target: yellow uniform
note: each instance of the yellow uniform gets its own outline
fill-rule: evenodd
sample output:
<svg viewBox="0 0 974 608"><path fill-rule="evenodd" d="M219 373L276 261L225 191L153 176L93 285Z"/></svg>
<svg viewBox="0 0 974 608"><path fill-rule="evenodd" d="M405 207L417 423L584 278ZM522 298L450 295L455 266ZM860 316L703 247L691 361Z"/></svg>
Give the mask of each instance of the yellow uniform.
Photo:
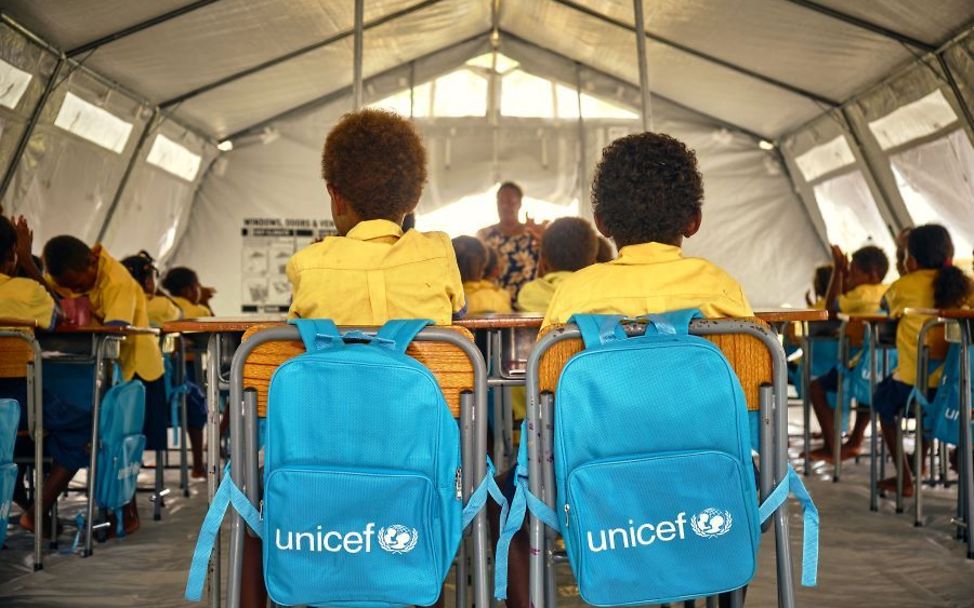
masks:
<svg viewBox="0 0 974 608"><path fill-rule="evenodd" d="M177 296L171 296L172 301L177 305L182 312L182 317L187 319L191 318L208 317L213 316L212 311L206 306L199 304L195 304L185 298Z"/></svg>
<svg viewBox="0 0 974 608"><path fill-rule="evenodd" d="M101 249L99 253L97 276L94 287L87 294L90 301L93 314L100 318L104 323L121 322L137 327L149 327L146 298L143 290L124 266L110 256L105 250ZM157 337L150 335L127 336L121 346L120 360L123 376L127 382L137 373L143 380L151 382L161 377L164 371L162 357Z"/></svg>
<svg viewBox="0 0 974 608"><path fill-rule="evenodd" d="M880 312L882 299L889 287L882 284L863 284L837 297L837 303L840 312L848 314L874 314Z"/></svg>
<svg viewBox="0 0 974 608"><path fill-rule="evenodd" d="M569 271L554 271L546 274L541 278L532 281L524 285L518 293L516 305L517 310L525 312L544 313L547 309L550 302L557 288L566 278L570 277L573 273Z"/></svg>
<svg viewBox="0 0 974 608"><path fill-rule="evenodd" d="M931 317L920 315L905 315L904 310L909 307L920 308L934 308L934 281L939 271L935 269L922 269L907 274L896 281L888 288L885 297L891 318L900 318L897 329L896 343L898 354L898 364L893 373L894 379L913 386L916 381L917 353L918 336L923 323ZM935 386L940 374L931 374L930 386Z"/></svg>
<svg viewBox="0 0 974 608"><path fill-rule="evenodd" d="M439 325L450 325L453 314L464 308L463 289L452 243L446 233L411 230L404 234L400 226L388 220L371 220L358 223L345 237L331 236L298 252L288 261L287 270L293 296L289 318L330 318L340 325L380 325L391 319L429 318Z"/></svg>
<svg viewBox="0 0 974 608"><path fill-rule="evenodd" d="M466 282L462 284L467 307L467 314L494 313L512 313L510 295L508 291L500 288L490 281L486 280Z"/></svg>
<svg viewBox="0 0 974 608"><path fill-rule="evenodd" d="M0 318L8 318L35 322L38 327L46 329L52 327L54 320L55 303L53 299L44 287L35 281L27 278L11 277L0 273Z"/></svg>
<svg viewBox="0 0 974 608"><path fill-rule="evenodd" d="M152 296L147 295L147 312L150 324L154 327L160 327L165 323L181 319L184 316L182 310L175 304L173 300L165 296L158 295Z"/></svg>
<svg viewBox="0 0 974 608"><path fill-rule="evenodd" d="M698 307L706 317L750 317L754 315L739 284L728 274L709 261L699 258L684 257L680 247L652 242L623 247L618 258L612 261L587 267L574 273L558 287L548 308L543 326L566 322L576 312L607 314L638 315Z"/></svg>

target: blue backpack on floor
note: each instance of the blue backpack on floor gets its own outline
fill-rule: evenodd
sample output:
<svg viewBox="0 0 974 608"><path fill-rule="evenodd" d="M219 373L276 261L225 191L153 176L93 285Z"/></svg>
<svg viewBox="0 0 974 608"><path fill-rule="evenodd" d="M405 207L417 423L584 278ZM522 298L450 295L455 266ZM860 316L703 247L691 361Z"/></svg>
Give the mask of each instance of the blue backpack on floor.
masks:
<svg viewBox="0 0 974 608"><path fill-rule="evenodd" d="M269 595L276 604L347 606L431 605L435 603L458 548L463 529L484 506L488 491L503 500L489 472L465 507L462 503L460 432L433 374L404 351L429 320L389 321L373 336L354 330L342 336L330 320L295 320L307 352L282 364L273 375L269 391L262 509L259 514L226 475L202 527L187 586L186 599L199 600L214 535L229 501L263 540L264 577Z"/></svg>
<svg viewBox="0 0 974 608"><path fill-rule="evenodd" d="M96 502L101 508L116 511L131 501L137 489L137 480L142 464L142 458L146 440L143 431L145 412L145 387L138 379L113 385L107 392L101 402L99 416L99 445L97 455ZM119 535L124 536L123 517L117 517Z"/></svg>
<svg viewBox="0 0 974 608"><path fill-rule="evenodd" d="M520 529L526 506L549 526L561 532L582 599L595 606L662 604L726 592L746 585L755 575L761 525L786 498L790 487L805 506L808 557L817 551L817 511L793 470L759 509L751 453L745 397L732 367L714 343L688 334L689 321L700 313L689 310L640 318L646 325L646 335L628 338L618 315L575 315L572 320L581 330L586 349L570 359L561 372L554 401L554 460L557 495L555 512L528 492L526 437L523 433L517 465L516 491L498 547L498 573L506 569L507 546L513 533ZM802 582L814 585L816 562L807 561ZM495 594L501 599L507 587L502 574L495 579Z"/></svg>
<svg viewBox="0 0 974 608"><path fill-rule="evenodd" d="M10 514L11 504L17 478L18 467L13 461L13 455L19 424L21 408L17 401L10 399L0 399L0 547L2 547L7 533L7 520Z"/></svg>

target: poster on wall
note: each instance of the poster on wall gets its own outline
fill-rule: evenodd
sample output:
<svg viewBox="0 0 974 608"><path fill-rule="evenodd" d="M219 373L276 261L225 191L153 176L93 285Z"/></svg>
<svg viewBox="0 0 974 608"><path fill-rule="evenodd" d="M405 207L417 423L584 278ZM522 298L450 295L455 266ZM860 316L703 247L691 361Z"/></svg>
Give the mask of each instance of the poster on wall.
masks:
<svg viewBox="0 0 974 608"><path fill-rule="evenodd" d="M270 313L287 312L290 302L290 287L286 274L286 267L289 259L294 253L323 238L337 233L332 220L323 219L264 218L245 218L241 229L242 247L241 269L242 285L242 313Z"/></svg>

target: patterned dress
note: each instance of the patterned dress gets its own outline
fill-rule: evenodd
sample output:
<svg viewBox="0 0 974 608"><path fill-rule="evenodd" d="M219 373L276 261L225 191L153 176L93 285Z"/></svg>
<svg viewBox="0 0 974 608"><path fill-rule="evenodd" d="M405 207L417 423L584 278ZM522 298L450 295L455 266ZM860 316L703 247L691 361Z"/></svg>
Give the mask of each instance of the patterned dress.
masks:
<svg viewBox="0 0 974 608"><path fill-rule="evenodd" d="M498 224L478 231L478 238L496 250L504 266L504 270L498 281L499 285L511 294L512 300L516 299L518 292L523 285L535 279L540 255L540 247L534 238L526 231L519 235L510 236L503 233Z"/></svg>

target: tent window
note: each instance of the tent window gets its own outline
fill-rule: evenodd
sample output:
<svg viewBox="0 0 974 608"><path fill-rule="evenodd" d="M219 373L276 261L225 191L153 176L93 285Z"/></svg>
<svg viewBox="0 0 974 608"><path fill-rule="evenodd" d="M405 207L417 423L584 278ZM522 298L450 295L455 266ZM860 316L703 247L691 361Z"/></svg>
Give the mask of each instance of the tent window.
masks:
<svg viewBox="0 0 974 608"><path fill-rule="evenodd" d="M417 214L417 227L425 231L442 231L454 236L465 235L474 235L480 228L497 223L496 194L499 184L484 192L464 197L428 213ZM536 222L541 222L567 216L577 216L579 211L578 200L574 200L567 206L525 196L522 202L521 218L523 222L529 214Z"/></svg>
<svg viewBox="0 0 974 608"><path fill-rule="evenodd" d="M822 182L814 187L814 195L821 214L825 222L829 241L838 245L845 251L851 252L865 245L875 245L883 249L892 259L895 254L895 245L883 219L879 213L866 181L860 171L854 171Z"/></svg>
<svg viewBox="0 0 974 608"><path fill-rule="evenodd" d="M967 258L974 246L974 225L971 221L971 203L974 199L974 148L963 130L957 130L946 137L893 155L890 160L900 193L915 225L938 223L945 225L950 231L958 258Z"/></svg>
<svg viewBox="0 0 974 608"><path fill-rule="evenodd" d="M486 116L487 104L488 83L486 78L467 69L462 69L440 77L433 81L433 115L443 117Z"/></svg>
<svg viewBox="0 0 974 608"><path fill-rule="evenodd" d="M0 60L0 104L11 109L15 109L26 90L32 78L31 74L17 68L10 64Z"/></svg>
<svg viewBox="0 0 974 608"><path fill-rule="evenodd" d="M881 118L869 123L869 127L884 150L896 147L914 140L937 132L953 124L959 119L942 92L939 89L921 99L906 105Z"/></svg>
<svg viewBox="0 0 974 608"><path fill-rule="evenodd" d="M502 75L518 67L520 63L501 53L496 53L496 72ZM494 66L494 53L486 53L467 61L466 65L474 67L478 67L490 71Z"/></svg>
<svg viewBox="0 0 974 608"><path fill-rule="evenodd" d="M840 135L829 142L814 147L803 154L795 158L795 162L807 182L811 182L826 174L855 162L855 157L844 136Z"/></svg>
<svg viewBox="0 0 974 608"><path fill-rule="evenodd" d="M412 101L409 89L401 91L369 105L369 107L389 110L406 117L410 116L410 105L413 105L413 116L417 118L425 118L430 116L432 87L431 82L416 86L413 90Z"/></svg>
<svg viewBox="0 0 974 608"><path fill-rule="evenodd" d="M201 156L192 152L185 147L160 134L155 139L147 158L147 162L160 168L187 181L193 181L197 174L201 160Z"/></svg>
<svg viewBox="0 0 974 608"><path fill-rule="evenodd" d="M501 114L506 116L569 119L579 119L577 89L552 80L541 78L519 70L514 70L502 78L501 87ZM635 120L639 118L638 114L626 108L582 92L581 99L582 117L586 119L609 118Z"/></svg>
<svg viewBox="0 0 974 608"><path fill-rule="evenodd" d="M54 124L59 127L116 153L122 153L134 125L117 117L113 114L81 99L68 91L57 115Z"/></svg>

